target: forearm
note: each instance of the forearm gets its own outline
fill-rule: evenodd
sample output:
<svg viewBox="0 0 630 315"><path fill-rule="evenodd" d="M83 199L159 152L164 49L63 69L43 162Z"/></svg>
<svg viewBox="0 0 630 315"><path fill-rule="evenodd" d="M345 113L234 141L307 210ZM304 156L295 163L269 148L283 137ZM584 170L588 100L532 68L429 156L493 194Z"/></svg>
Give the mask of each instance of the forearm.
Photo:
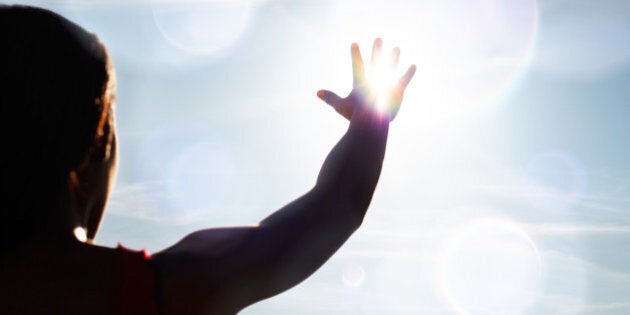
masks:
<svg viewBox="0 0 630 315"><path fill-rule="evenodd" d="M389 123L370 114L354 116L347 131L330 152L323 165L315 187L304 195L261 221L252 238L258 244L257 249L269 259L265 261L267 273L262 275L267 283L264 295L268 296L282 291L300 282L314 272L339 249L360 225L370 202L379 177L384 156Z"/></svg>
<svg viewBox="0 0 630 315"><path fill-rule="evenodd" d="M348 129L344 135L333 148L323 163L314 188L306 194L263 220L259 225L266 225L279 224L286 219L291 224L300 219L313 223L318 222L351 220L360 223L369 205L380 175L385 152L389 126L389 122L366 110L353 116ZM331 209L325 212L319 208Z"/></svg>
<svg viewBox="0 0 630 315"><path fill-rule="evenodd" d="M380 175L385 152L389 126L389 121L380 117L367 108L353 116L350 125L346 133L331 151L324 162L318 177L315 189L320 190L329 195L338 203L346 206L339 211L348 211L350 215L362 220L369 205Z"/></svg>

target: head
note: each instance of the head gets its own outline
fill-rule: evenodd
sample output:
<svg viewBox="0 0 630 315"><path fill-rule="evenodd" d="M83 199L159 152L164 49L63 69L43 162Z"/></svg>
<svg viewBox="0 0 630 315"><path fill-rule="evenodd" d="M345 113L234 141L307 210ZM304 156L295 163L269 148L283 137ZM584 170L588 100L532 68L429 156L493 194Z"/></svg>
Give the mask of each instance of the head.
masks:
<svg viewBox="0 0 630 315"><path fill-rule="evenodd" d="M55 13L39 8L0 5L0 117L4 146L1 155L3 190L0 222L3 233L2 242L5 246L62 238L79 227L86 229L88 238L94 238L99 225L114 175L116 162L116 148L113 118L114 86L113 72L106 49L96 36Z"/></svg>

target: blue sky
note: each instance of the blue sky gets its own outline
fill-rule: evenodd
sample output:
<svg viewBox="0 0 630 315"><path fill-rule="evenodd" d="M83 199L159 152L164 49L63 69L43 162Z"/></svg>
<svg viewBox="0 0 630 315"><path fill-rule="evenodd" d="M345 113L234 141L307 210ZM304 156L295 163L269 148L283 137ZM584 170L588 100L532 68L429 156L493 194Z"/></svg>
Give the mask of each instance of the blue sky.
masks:
<svg viewBox="0 0 630 315"><path fill-rule="evenodd" d="M626 1L545 0L395 1L270 0L206 1L69 1L21 1L52 9L97 34L108 47L116 69L118 90L116 110L121 159L118 179L97 242L111 247L119 243L156 252L198 228L254 223L311 188L323 159L345 130L346 122L314 96L320 87L346 94L351 86L349 44L355 40L367 51L373 37L382 36L386 45L400 45L402 66L415 62L419 69L392 128L382 178L363 226L321 270L294 289L244 310L242 314L621 314L630 313L630 152L626 139L630 131L630 3Z"/></svg>

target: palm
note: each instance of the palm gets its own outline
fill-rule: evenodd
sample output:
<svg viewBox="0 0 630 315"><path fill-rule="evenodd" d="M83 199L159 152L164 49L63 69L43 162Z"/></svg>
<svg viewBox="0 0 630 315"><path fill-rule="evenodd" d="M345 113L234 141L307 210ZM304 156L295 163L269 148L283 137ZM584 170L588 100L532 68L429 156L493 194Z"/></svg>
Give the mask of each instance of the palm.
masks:
<svg viewBox="0 0 630 315"><path fill-rule="evenodd" d="M317 92L318 97L334 108L340 114L349 120L357 110L366 110L372 113L377 113L377 106L379 112L384 114L388 117L390 121L394 119L402 101L404 92L408 84L414 76L416 68L415 65L411 65L400 79L394 84L390 86L384 91L376 91L373 81L380 79L373 76L383 75L371 71L373 77L367 78L365 68L358 45L354 42L351 47L352 64L353 72L353 88L349 95L343 99L333 92L326 90L321 90ZM379 65L382 51L382 39L375 39L373 46L370 66L370 70L374 70ZM390 73L394 73L398 65L400 51L398 48L394 48L391 53L391 58L389 66Z"/></svg>

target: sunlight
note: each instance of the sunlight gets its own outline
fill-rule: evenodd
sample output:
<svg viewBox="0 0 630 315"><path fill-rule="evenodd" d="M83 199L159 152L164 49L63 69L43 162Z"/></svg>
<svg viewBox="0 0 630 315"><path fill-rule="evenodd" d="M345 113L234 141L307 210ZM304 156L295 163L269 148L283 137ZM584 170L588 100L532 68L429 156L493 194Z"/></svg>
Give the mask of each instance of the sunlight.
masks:
<svg viewBox="0 0 630 315"><path fill-rule="evenodd" d="M389 109L388 107L390 99L390 92L395 83L395 69L392 69L390 59L382 56L372 67L367 67L366 72L367 79L368 81L369 91L376 100L376 111L381 114L383 114ZM384 47L383 52L387 52L390 50L385 48Z"/></svg>
<svg viewBox="0 0 630 315"><path fill-rule="evenodd" d="M384 42L401 47L401 69L412 63L418 64L418 71L407 93L421 104L441 104L423 109L423 116L437 117L473 114L488 108L515 86L530 64L534 50L538 17L536 0L519 1L495 0L447 1L432 1L414 2L399 0L384 2L372 0L350 0L338 2L335 12L341 34L339 38L346 42L358 41L363 48L375 37L382 37Z"/></svg>
<svg viewBox="0 0 630 315"><path fill-rule="evenodd" d="M542 267L540 255L536 246L529 236L516 224L506 221L495 219L489 219L472 223L457 232L441 260L440 284L446 299L460 314L520 314L527 310L535 300L540 286L542 275Z"/></svg>

